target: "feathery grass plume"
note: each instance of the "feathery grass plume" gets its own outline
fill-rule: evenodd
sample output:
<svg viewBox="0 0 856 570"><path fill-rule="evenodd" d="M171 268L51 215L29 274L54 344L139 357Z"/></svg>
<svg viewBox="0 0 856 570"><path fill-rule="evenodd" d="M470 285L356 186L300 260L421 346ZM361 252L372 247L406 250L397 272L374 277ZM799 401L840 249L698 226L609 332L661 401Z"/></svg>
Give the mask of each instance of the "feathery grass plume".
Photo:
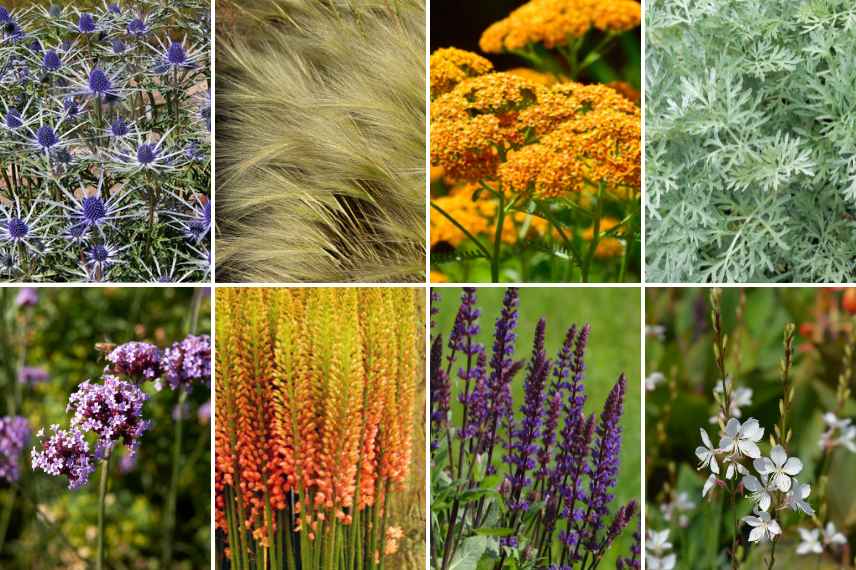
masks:
<svg viewBox="0 0 856 570"><path fill-rule="evenodd" d="M425 98L424 73L424 6L422 0L266 0L246 7L244 21L251 22L251 33L243 26L221 31L218 56L218 181L219 203L218 264L225 278L238 281L318 282L419 281L424 276Z"/></svg>
<svg viewBox="0 0 856 570"><path fill-rule="evenodd" d="M218 293L217 409L215 483L219 550L236 569L277 568L381 569L385 554L394 553L402 533L388 517L388 498L406 484L412 455L413 410L421 342L419 331L422 311L415 289L334 289L227 289Z"/></svg>

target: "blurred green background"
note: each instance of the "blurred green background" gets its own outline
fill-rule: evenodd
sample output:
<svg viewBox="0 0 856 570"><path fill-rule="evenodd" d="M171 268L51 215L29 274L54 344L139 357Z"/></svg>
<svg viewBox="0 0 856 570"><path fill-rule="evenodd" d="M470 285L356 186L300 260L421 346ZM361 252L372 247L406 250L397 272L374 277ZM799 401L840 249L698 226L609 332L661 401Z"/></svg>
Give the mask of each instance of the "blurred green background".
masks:
<svg viewBox="0 0 856 570"><path fill-rule="evenodd" d="M769 436L779 419L778 404L783 392L779 366L784 354L784 327L788 322L797 325L791 378L795 389L789 420L794 435L788 450L805 464L799 480L812 486L810 501L824 524L830 520L853 541L853 530L856 525L856 493L852 484L856 468L856 454L837 448L830 459L828 493L824 499L819 478L821 449L817 443L825 426L821 418L826 411L836 411L836 385L843 366L844 347L854 319L843 307L843 291L826 288L768 288L752 289L724 288L722 294L722 322L727 335L726 370L737 386L753 390L752 403L742 409L742 421L754 416L766 430L761 447L763 453L769 452ZM646 293L646 325L662 327L662 340L651 334L646 341L646 376L660 371L667 379L646 395L646 495L648 499L647 519L649 528L662 529L667 525L658 508L672 489L685 492L696 507L689 512L688 528L673 528L671 538L677 545L678 569L729 567L724 553L731 545L733 510L703 501L700 494L708 472L696 471L695 448L700 445L699 427L705 428L716 446L720 429L708 420L717 412L712 390L719 377L714 359L708 288L647 288ZM800 536L792 524L812 528L809 517L799 517L788 512L781 517L785 530L776 553L776 568L790 568L810 563L815 568L838 568L841 560L794 555ZM755 547L748 555L744 567L758 568L769 551L766 547ZM839 418L856 416L856 404L851 397L837 414ZM750 514L750 501L739 501L738 518ZM825 519L819 505L829 506Z"/></svg>
<svg viewBox="0 0 856 570"><path fill-rule="evenodd" d="M575 323L579 326L589 322L591 330L586 357L585 389L588 397L585 408L585 413L600 412L608 394L622 371L626 374L628 387L621 424L623 436L619 477L612 506L613 510L631 499L639 500L641 491L640 476L641 465L640 442L641 388L640 365L641 354L640 331L641 300L639 288L559 288L525 287L520 289L518 336L515 359L528 358L531 352L535 327L539 318L546 318L546 351L553 359L561 347L567 329ZM505 287L478 287L478 306L481 310L479 341L485 344L490 352L495 320L499 315ZM460 302L461 288L433 287L442 297L436 305L441 311L434 319L436 323L432 334L442 333L447 338ZM609 550L601 564L602 568L614 567L616 557L628 555L636 523L631 523ZM516 410L522 405L524 373L515 376L514 397ZM453 385L453 402L458 391Z"/></svg>
<svg viewBox="0 0 856 570"><path fill-rule="evenodd" d="M65 407L70 393L85 379L98 379L106 364L94 344L146 340L163 348L187 336L193 288L38 288L39 302L34 308L18 308L13 305L18 289L0 289L0 304L7 333L18 334L24 325L29 328L26 365L46 368L51 377L47 382L24 390L21 414L28 418L34 435L41 426L69 426ZM146 569L159 567L164 510L171 477L174 428L173 412L179 395L169 390L156 392L150 382L143 386L151 398L143 408L153 425L143 436L135 465L125 473L114 459L107 505L107 569ZM85 568L94 555L97 517L97 476L91 477L88 485L76 491L68 491L66 477L53 477L30 468L30 444L21 460L22 472L5 542L0 549L0 568ZM210 428L207 419L198 415L200 405L210 401L210 389L203 385L194 388L189 400L182 441L183 461L177 496L174 569L208 568L210 555ZM198 319L198 334L210 333L210 303L204 291ZM0 488L0 510L9 505L10 488ZM11 389L5 376L3 390ZM123 464L124 447L120 451Z"/></svg>

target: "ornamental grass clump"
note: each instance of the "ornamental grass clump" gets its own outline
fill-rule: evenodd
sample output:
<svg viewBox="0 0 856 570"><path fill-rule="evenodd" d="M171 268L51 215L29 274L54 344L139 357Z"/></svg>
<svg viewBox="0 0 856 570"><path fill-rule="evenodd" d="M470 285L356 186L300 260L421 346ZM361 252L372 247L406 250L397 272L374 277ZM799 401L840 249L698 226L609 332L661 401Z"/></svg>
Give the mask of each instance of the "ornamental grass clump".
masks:
<svg viewBox="0 0 856 570"><path fill-rule="evenodd" d="M241 17L233 24L218 24L218 106L217 186L221 215L217 233L218 266L222 279L246 282L415 282L423 280L425 251L425 79L425 5L421 0L273 0L257 1L237 0L228 3Z"/></svg>
<svg viewBox="0 0 856 570"><path fill-rule="evenodd" d="M647 7L646 196L647 236L646 263L648 280L663 282L852 282L856 273L856 130L853 123L855 66L852 47L856 42L856 10L849 0L734 2L729 0L691 1L652 0Z"/></svg>
<svg viewBox="0 0 856 570"><path fill-rule="evenodd" d="M612 510L613 492L618 476L622 418L627 379L621 373L598 414L584 412L587 399L584 386L585 354L591 327L570 326L556 359L550 359L545 350L545 319L538 320L530 359L515 360L519 295L514 287L506 291L490 351L476 340L480 330L476 288L464 288L454 325L446 342L440 333L432 338L431 359L432 567L438 570L466 567L568 570L596 568L612 543L638 515L638 502L633 500ZM626 558L620 558L619 567L639 568L638 533L635 546ZM515 402L513 384L518 374L524 374L522 401ZM457 398L459 409L453 411L453 397ZM431 302L440 300L436 290Z"/></svg>
<svg viewBox="0 0 856 570"><path fill-rule="evenodd" d="M172 7L153 0L141 0L125 6L105 3L91 12L55 5L47 8L31 3L22 9L0 10L0 275L1 280L33 282L95 281L102 282L203 281L209 273L210 184L209 2L191 0Z"/></svg>
<svg viewBox="0 0 856 570"><path fill-rule="evenodd" d="M498 72L487 58L452 47L439 49L431 55L431 158L433 186L431 226L432 263L463 281L537 280L546 281L623 280L637 253L641 162L640 110L632 87L616 79L634 75L635 67L613 69L606 56L614 43L631 41L632 29L639 25L640 5L633 0L598 2L562 0L533 0L485 30L480 47L488 53L511 53L523 57L530 67ZM470 275L471 261L483 259L489 267L489 275ZM605 241L615 242L620 247L598 248ZM603 222L606 218L619 220L607 228ZM507 233L515 234L516 240L503 239Z"/></svg>
<svg viewBox="0 0 856 570"><path fill-rule="evenodd" d="M217 293L216 440L215 485L219 562L238 569L383 568L385 559L396 551L402 531L388 515L389 498L407 482L411 463L415 389L422 351L421 310L417 290L402 288L374 289L228 289Z"/></svg>

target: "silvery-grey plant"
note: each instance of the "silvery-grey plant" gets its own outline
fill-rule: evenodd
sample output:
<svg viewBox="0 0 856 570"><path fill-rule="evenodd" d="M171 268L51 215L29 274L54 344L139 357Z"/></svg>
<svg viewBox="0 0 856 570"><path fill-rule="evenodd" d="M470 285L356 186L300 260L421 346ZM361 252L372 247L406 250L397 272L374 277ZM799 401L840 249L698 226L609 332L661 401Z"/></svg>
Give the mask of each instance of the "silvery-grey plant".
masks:
<svg viewBox="0 0 856 570"><path fill-rule="evenodd" d="M744 281L851 282L856 274L856 94L856 51L845 46L856 46L856 6L849 0L813 0L808 2L733 0L650 0L647 8L646 141L647 163L647 277L655 282L739 282Z"/></svg>

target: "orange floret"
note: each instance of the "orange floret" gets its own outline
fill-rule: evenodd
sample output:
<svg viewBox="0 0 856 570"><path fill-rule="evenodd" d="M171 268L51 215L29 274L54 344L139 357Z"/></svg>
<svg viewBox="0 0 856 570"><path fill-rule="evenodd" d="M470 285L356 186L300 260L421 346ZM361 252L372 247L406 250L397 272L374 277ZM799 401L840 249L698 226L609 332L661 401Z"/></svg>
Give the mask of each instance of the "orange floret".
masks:
<svg viewBox="0 0 856 570"><path fill-rule="evenodd" d="M566 44L572 39L582 37L592 28L607 32L622 32L638 26L641 20L641 5L636 0L532 0L511 13L508 17L493 24L484 31L480 41L480 46L483 51L491 53L520 50L532 44L542 44L549 49Z"/></svg>
<svg viewBox="0 0 856 570"><path fill-rule="evenodd" d="M592 111L575 120L563 124L537 142L509 154L508 161L499 168L500 180L507 186L519 192L531 193L538 198L554 198L583 191L586 185L597 185L603 182L608 187L629 186L638 188L640 184L640 167L641 151L640 124L638 114L627 114L609 110L596 112Z"/></svg>
<svg viewBox="0 0 856 570"><path fill-rule="evenodd" d="M525 126L517 120L521 111L537 103L539 94L544 88L526 80L507 73L492 73L463 81L450 92L436 99L431 105L431 165L443 167L448 179L457 181L476 180L493 176L500 161L500 153L525 142Z"/></svg>
<svg viewBox="0 0 856 570"><path fill-rule="evenodd" d="M430 83L432 100L441 95L450 91L463 80L485 74L493 70L493 66L491 62L483 57L471 52L451 47L436 50L430 57Z"/></svg>
<svg viewBox="0 0 856 570"><path fill-rule="evenodd" d="M521 67L508 70L506 72L530 81L533 83L547 87L549 87L557 83L558 79L553 75L549 73L540 72L527 67Z"/></svg>

